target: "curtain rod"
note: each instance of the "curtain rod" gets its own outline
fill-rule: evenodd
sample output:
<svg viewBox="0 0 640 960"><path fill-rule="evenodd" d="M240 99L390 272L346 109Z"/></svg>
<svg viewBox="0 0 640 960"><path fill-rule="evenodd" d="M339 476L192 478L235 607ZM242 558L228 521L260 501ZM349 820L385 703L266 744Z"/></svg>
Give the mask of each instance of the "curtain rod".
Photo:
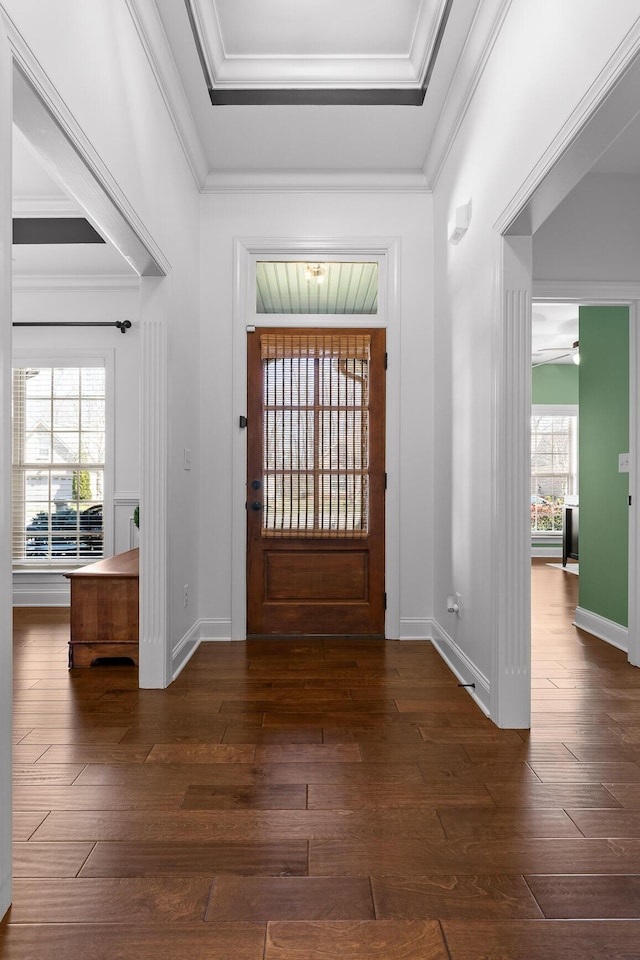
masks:
<svg viewBox="0 0 640 960"><path fill-rule="evenodd" d="M64 321L42 322L13 322L11 326L18 327L101 327L114 326L119 329L121 333L125 334L127 329L131 328L132 324L130 320L107 322L80 322Z"/></svg>

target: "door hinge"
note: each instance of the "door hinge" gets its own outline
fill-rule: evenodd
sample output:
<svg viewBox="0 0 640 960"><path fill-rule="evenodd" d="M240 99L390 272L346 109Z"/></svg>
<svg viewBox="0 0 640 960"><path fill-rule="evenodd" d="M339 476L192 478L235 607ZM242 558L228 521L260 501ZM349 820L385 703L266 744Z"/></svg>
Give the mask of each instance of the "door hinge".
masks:
<svg viewBox="0 0 640 960"><path fill-rule="evenodd" d="M385 611L387 608L387 594L388 593L384 592L383 597L383 605Z"/></svg>
<svg viewBox="0 0 640 960"><path fill-rule="evenodd" d="M248 424L248 421L246 416L241 415L239 418L239 426L242 430L243 429L247 428Z"/></svg>
<svg viewBox="0 0 640 960"><path fill-rule="evenodd" d="M388 368L388 352L385 352L384 357L384 369L387 370Z"/></svg>
<svg viewBox="0 0 640 960"><path fill-rule="evenodd" d="M632 497L633 496L629 495L628 499L628 503L631 507L632 503Z"/></svg>
<svg viewBox="0 0 640 960"><path fill-rule="evenodd" d="M388 484L388 475L386 471L384 474L384 489L387 490Z"/></svg>

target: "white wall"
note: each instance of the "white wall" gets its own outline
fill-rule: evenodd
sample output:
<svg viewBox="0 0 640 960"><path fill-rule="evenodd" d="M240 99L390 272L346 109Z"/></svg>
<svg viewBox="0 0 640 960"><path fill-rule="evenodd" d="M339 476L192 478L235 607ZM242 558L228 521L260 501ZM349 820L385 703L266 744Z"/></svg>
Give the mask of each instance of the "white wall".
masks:
<svg viewBox="0 0 640 960"><path fill-rule="evenodd" d="M153 635L143 659L158 670L141 669L147 683L163 685L167 680L171 662L165 647L165 632L171 649L178 644L197 618L197 588L198 470L182 470L182 449L189 446L195 464L198 460L199 414L198 374L199 358L199 193L125 0L68 0L63 4L44 4L39 0L2 0L2 9L10 16L9 37L16 41L16 48L74 132L81 131L81 144L95 162L102 181L150 249L169 274L152 299L144 324L153 327L159 367L168 358L166 373L160 370L159 387L164 405L153 449L160 450L160 461L145 464L148 485L166 493L166 508L152 521L141 502L141 535L147 519L149 544L158 541L162 549L146 553L168 554L167 571L159 570L163 582L155 585L160 613L144 617ZM186 582L193 584L190 607L182 606L182 586Z"/></svg>
<svg viewBox="0 0 640 960"><path fill-rule="evenodd" d="M139 497L139 362L139 284L136 277L129 281L94 281L94 287L86 281L58 283L44 279L30 284L23 280L15 282L13 298L13 322L37 322L44 325L37 327L15 327L13 335L13 351L32 351L39 355L51 351L102 351L113 357L113 448L111 497L103 506L106 530L105 553L109 555L131 549L130 519ZM13 605L69 605L69 582L59 573L36 573L24 571L13 575ZM130 319L132 326L124 335L115 327L82 327L70 328L47 326L47 322L114 322Z"/></svg>
<svg viewBox="0 0 640 960"><path fill-rule="evenodd" d="M233 323L245 326L246 318L234 315L234 238L284 238L291 240L363 238L399 238L400 283L399 342L399 356L391 354L389 376L399 372L400 394L397 400L401 415L399 488L388 493L400 501L400 633L426 636L432 611L433 531L433 285L431 223L432 212L431 197L423 193L265 193L207 195L202 200L202 333L201 348L202 392L201 485L203 490L201 521L201 608L205 635L230 636L233 558L244 549L244 540L232 544L233 483L244 485L244 477L233 477L232 468L238 416L247 411L233 408L232 395L234 376L243 376L243 357L236 357L232 368ZM244 528L244 506L239 525Z"/></svg>
<svg viewBox="0 0 640 960"><path fill-rule="evenodd" d="M541 280L619 281L623 282L636 281L640 275L640 175L626 174L593 173L586 175L534 234L533 249L534 279Z"/></svg>
<svg viewBox="0 0 640 960"><path fill-rule="evenodd" d="M158 462L145 462L140 484L159 489L155 501L166 501L166 508L148 528L147 556L158 543L158 575L146 587L155 595L144 602L144 642L141 646L141 682L148 686L162 686L170 680L171 652L197 619L198 554L196 549L199 508L197 471L185 472L176 452L189 445L197 463L199 428L198 360L199 356L199 194L125 0L65 0L65 4L50 4L35 0L1 0L0 12L9 19L2 25L16 51L97 171L112 197L157 259L165 266L168 276L146 299L145 327L153 328L152 342L158 345L157 356L149 357L148 369L156 369L157 394L163 399L157 434L147 448L159 451ZM9 814L10 694L2 697L0 739L2 820L0 824L0 912L8 905L10 871ZM3 170L10 169L11 128L7 120L11 64L2 63L0 154L6 161ZM10 429L8 405L0 423L0 449L6 450ZM180 597L185 580L195 585L191 607L184 609ZM10 634L2 632L2 666L10 665ZM4 237L8 236L10 214L7 203L2 203ZM10 690L10 670L3 669L3 694ZM9 572L6 562L2 588L8 600ZM7 506L5 478L2 505ZM0 177L8 192L11 183ZM168 551L170 557L165 570L164 557ZM3 301L7 286L4 276Z"/></svg>
<svg viewBox="0 0 640 960"><path fill-rule="evenodd" d="M605 7L597 0L542 0L534 4L513 2L472 101L466 113L435 190L436 293L436 501L438 508L436 535L435 614L478 674L496 682L496 641L499 613L494 606L496 563L491 504L496 475L495 399L500 375L505 372L497 335L503 307L496 297L496 280L500 266L495 225L515 196L526 191L532 172L638 18L637 3L628 0ZM447 222L456 206L472 198L471 228L457 248L447 243ZM463 597L463 617L453 622L445 607L447 592L458 590Z"/></svg>

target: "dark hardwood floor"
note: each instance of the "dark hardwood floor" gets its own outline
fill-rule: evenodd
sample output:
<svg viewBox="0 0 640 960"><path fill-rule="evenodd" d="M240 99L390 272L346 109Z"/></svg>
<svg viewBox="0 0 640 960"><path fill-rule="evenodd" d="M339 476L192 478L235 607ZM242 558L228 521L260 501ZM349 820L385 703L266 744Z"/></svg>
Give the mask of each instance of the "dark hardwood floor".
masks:
<svg viewBox="0 0 640 960"><path fill-rule="evenodd" d="M68 611L51 609L15 611L15 903L0 927L0 956L5 960L161 960L596 960L640 957L640 672L628 665L624 654L570 626L577 595L578 578L538 562L533 566L533 730L499 730L481 713L426 642L262 641L203 644L176 682L166 691L138 690L136 668L112 665L67 671Z"/></svg>

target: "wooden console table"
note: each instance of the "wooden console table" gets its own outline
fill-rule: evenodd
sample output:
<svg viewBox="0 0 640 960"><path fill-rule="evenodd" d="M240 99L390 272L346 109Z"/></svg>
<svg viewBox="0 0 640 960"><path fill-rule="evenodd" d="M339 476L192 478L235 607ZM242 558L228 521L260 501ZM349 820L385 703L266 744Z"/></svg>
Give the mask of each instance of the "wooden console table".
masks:
<svg viewBox="0 0 640 960"><path fill-rule="evenodd" d="M65 574L70 581L71 597L71 628L69 646L69 667L89 667L99 658L127 657L138 665L139 613L139 548L101 560Z"/></svg>

